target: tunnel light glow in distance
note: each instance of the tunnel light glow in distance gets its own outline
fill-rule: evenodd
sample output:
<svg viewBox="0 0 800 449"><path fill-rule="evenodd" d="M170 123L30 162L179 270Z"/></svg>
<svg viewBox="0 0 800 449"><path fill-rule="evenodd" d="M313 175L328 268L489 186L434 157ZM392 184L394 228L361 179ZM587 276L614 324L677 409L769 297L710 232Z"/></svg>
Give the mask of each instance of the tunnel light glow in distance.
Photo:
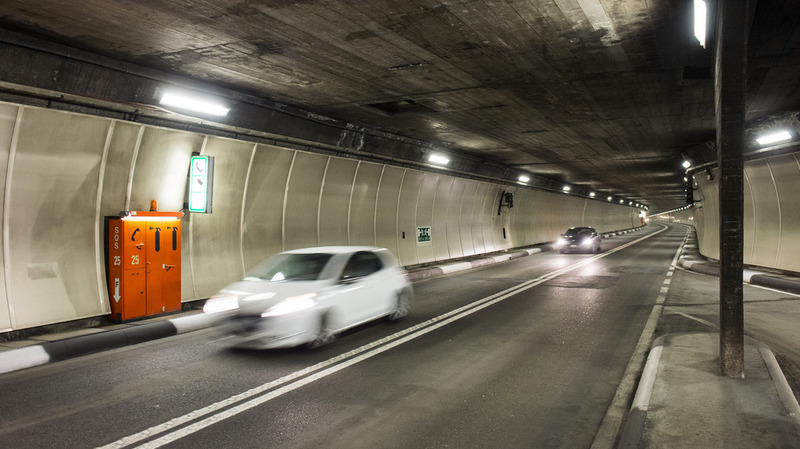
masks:
<svg viewBox="0 0 800 449"><path fill-rule="evenodd" d="M209 100L202 99L188 95L174 92L165 92L160 101L161 105L182 109L205 114L223 117L227 115L230 109L219 103Z"/></svg>
<svg viewBox="0 0 800 449"><path fill-rule="evenodd" d="M783 141L788 140L792 138L791 134L786 130L783 130L764 135L755 140L761 145L766 145Z"/></svg>

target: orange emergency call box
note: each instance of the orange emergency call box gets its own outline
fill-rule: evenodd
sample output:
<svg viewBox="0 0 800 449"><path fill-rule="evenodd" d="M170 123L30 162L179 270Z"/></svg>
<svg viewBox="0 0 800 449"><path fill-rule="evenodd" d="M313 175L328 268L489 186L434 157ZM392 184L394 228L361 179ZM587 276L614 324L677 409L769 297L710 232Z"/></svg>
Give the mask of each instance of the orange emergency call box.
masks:
<svg viewBox="0 0 800 449"><path fill-rule="evenodd" d="M108 289L112 313L111 318L119 322L181 310L181 222L182 212L129 211L120 213L120 217L107 217L108 243Z"/></svg>

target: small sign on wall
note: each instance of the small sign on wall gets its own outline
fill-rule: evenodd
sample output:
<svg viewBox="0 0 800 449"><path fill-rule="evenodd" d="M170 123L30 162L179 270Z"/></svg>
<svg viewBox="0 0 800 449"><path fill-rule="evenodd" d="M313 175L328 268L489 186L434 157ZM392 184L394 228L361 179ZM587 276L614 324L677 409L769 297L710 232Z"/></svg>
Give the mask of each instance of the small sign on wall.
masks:
<svg viewBox="0 0 800 449"><path fill-rule="evenodd" d="M431 228L429 227L417 227L417 239L418 243L423 243L432 241L431 240Z"/></svg>
<svg viewBox="0 0 800 449"><path fill-rule="evenodd" d="M213 176L214 158L211 156L192 155L190 163L190 181L189 204L189 211L196 213L211 213L212 209L213 187Z"/></svg>

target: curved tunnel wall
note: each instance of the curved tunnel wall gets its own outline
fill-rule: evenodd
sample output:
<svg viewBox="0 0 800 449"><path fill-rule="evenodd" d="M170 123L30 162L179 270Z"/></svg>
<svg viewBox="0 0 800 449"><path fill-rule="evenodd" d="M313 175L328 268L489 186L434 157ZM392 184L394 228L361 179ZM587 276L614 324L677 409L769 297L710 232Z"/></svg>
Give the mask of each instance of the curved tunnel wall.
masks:
<svg viewBox="0 0 800 449"><path fill-rule="evenodd" d="M181 210L186 199L189 160L193 152L216 156L213 214L189 214L182 221L182 301L206 298L269 255L286 249L320 245L375 245L390 248L405 266L444 260L554 240L567 226L592 225L603 231L639 227L639 219L634 208L556 193L501 185L416 170L104 118L0 102L0 158L3 246L0 294L0 332L107 314L110 310L106 291L103 217L125 210L147 210L153 198L165 212ZM515 193L514 207L498 214L499 199L504 189ZM431 227L431 242L416 243L416 227Z"/></svg>
<svg viewBox="0 0 800 449"><path fill-rule="evenodd" d="M746 162L744 166L744 264L800 272L800 209L798 199L800 192L800 154L795 153ZM695 174L696 183L695 202L699 201L702 207L693 207L701 255L719 260L719 201L718 188L719 170L715 169L711 171L712 179L704 172Z"/></svg>

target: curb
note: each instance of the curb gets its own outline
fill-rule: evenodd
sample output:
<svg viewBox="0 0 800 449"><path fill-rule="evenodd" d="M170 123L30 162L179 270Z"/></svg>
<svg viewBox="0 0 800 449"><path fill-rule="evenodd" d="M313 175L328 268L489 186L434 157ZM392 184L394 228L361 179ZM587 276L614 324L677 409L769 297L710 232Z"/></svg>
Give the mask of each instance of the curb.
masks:
<svg viewBox="0 0 800 449"><path fill-rule="evenodd" d="M636 449L640 447L648 410L651 395L658 372L658 368L663 348L668 339L677 334L670 334L661 336L654 340L633 401L622 428L616 449ZM757 348L766 366L782 404L793 420L798 430L800 430L800 405L794 395L772 351L764 344L756 340L748 338L746 343Z"/></svg>
<svg viewBox="0 0 800 449"><path fill-rule="evenodd" d="M691 228L690 233L678 262L679 266L687 270L707 275L718 277L720 276L720 270L719 263L707 260L699 253L695 229ZM771 288L800 294L800 279L785 277L761 271L750 269L743 269L743 279L746 283L763 287Z"/></svg>
<svg viewBox="0 0 800 449"><path fill-rule="evenodd" d="M0 352L0 374L6 373L71 358L114 349L167 337L208 327L213 323L210 316L202 314L197 314L150 323L140 324L128 328L104 331L93 334L73 337L58 341L50 342L7 351Z"/></svg>

